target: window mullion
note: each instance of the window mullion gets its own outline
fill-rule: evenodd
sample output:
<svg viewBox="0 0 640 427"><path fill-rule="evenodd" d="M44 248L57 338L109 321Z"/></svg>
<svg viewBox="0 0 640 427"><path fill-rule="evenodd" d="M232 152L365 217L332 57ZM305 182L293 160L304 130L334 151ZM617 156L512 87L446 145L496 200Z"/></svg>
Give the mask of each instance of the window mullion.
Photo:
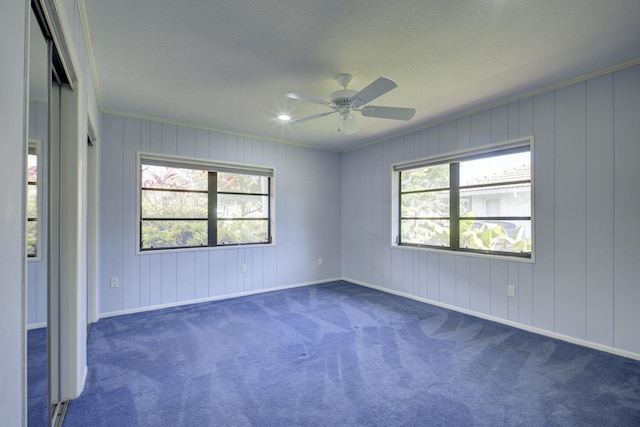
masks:
<svg viewBox="0 0 640 427"><path fill-rule="evenodd" d="M459 174L460 166L458 162L454 162L450 164L450 248L453 250L459 250L460 234L460 196L459 198L460 190L460 181Z"/></svg>
<svg viewBox="0 0 640 427"><path fill-rule="evenodd" d="M209 171L208 174L208 246L217 246L217 173Z"/></svg>

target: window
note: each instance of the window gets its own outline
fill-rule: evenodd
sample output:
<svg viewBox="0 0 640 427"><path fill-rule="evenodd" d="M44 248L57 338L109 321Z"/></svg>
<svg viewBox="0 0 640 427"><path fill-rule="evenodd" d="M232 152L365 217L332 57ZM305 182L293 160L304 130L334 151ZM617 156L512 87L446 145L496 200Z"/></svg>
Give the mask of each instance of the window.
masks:
<svg viewBox="0 0 640 427"><path fill-rule="evenodd" d="M396 245L432 248L473 253L531 258L532 252L532 203L531 138L476 150L396 165L394 169L397 182L397 201L393 201L398 210L395 215Z"/></svg>
<svg viewBox="0 0 640 427"><path fill-rule="evenodd" d="M237 245L263 244L272 242L272 169L140 153L139 249L143 251L150 250Z"/></svg>
<svg viewBox="0 0 640 427"><path fill-rule="evenodd" d="M27 169L27 226L26 235L27 241L26 243L27 257L33 259L39 258L39 215L40 205L39 194L40 178L39 173L40 145L38 141L30 141L28 146Z"/></svg>

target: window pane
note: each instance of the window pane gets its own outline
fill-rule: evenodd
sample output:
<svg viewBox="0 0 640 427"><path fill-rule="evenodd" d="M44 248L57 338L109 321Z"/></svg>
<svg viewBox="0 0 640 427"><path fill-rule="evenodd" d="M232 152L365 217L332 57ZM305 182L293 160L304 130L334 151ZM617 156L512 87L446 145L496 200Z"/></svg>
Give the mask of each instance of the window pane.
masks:
<svg viewBox="0 0 640 427"><path fill-rule="evenodd" d="M238 195L218 194L217 214L219 218L223 219L246 218L268 218L268 196Z"/></svg>
<svg viewBox="0 0 640 427"><path fill-rule="evenodd" d="M37 185L33 184L29 184L27 187L27 218L38 218L37 200Z"/></svg>
<svg viewBox="0 0 640 427"><path fill-rule="evenodd" d="M37 233L38 229L38 225L37 221L27 221L27 228L26 232L27 236L27 255L31 257L37 256L37 240L38 236Z"/></svg>
<svg viewBox="0 0 640 427"><path fill-rule="evenodd" d="M449 247L450 225L449 220L401 220L401 242L407 244L431 245Z"/></svg>
<svg viewBox="0 0 640 427"><path fill-rule="evenodd" d="M436 165L413 170L405 171L401 171L401 191L404 192L430 189L449 188L449 164L444 164L442 165Z"/></svg>
<svg viewBox="0 0 640 427"><path fill-rule="evenodd" d="M37 155L33 154L29 154L28 157L28 178L27 178L29 182L37 182Z"/></svg>
<svg viewBox="0 0 640 427"><path fill-rule="evenodd" d="M206 220L170 221L142 221L141 225L142 241L141 248L161 248L172 247L195 246L206 246L208 242L208 229Z"/></svg>
<svg viewBox="0 0 640 427"><path fill-rule="evenodd" d="M252 243L264 243L268 242L268 220L217 220L218 245Z"/></svg>
<svg viewBox="0 0 640 427"><path fill-rule="evenodd" d="M218 192L258 193L263 194L268 194L268 177L242 174L224 173L219 172L217 175Z"/></svg>
<svg viewBox="0 0 640 427"><path fill-rule="evenodd" d="M208 186L207 171L203 170L188 169L162 166L148 165L143 164L141 170L141 182L143 188L161 188L172 189L195 190L207 190Z"/></svg>
<svg viewBox="0 0 640 427"><path fill-rule="evenodd" d="M522 152L459 162L460 164L460 186L475 185L482 185L526 180L530 180L531 176L530 167L530 152Z"/></svg>
<svg viewBox="0 0 640 427"><path fill-rule="evenodd" d="M448 218L450 201L449 191L436 191L438 192L416 193L405 194L401 195L401 217L435 217Z"/></svg>
<svg viewBox="0 0 640 427"><path fill-rule="evenodd" d="M510 185L464 189L460 189L460 215L481 217L488 216L531 216L531 208L530 204L531 196L531 184L515 184Z"/></svg>
<svg viewBox="0 0 640 427"><path fill-rule="evenodd" d="M167 191L142 190L142 217L146 219L151 218L207 218L208 212L208 205L207 194L199 193L173 192Z"/></svg>
<svg viewBox="0 0 640 427"><path fill-rule="evenodd" d="M460 223L460 247L465 248L520 253L522 252L527 253L531 253L531 221L491 221L469 220L462 220Z"/></svg>

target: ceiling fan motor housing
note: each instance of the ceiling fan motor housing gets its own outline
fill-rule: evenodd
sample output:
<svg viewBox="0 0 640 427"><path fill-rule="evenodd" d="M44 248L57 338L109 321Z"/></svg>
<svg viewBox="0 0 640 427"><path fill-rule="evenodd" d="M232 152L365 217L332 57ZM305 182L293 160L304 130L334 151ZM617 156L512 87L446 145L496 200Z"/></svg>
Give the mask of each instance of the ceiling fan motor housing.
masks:
<svg viewBox="0 0 640 427"><path fill-rule="evenodd" d="M336 106L338 110L349 109L354 108L352 104L352 100L353 96L357 93L357 91L344 89L332 93L329 98L332 103Z"/></svg>

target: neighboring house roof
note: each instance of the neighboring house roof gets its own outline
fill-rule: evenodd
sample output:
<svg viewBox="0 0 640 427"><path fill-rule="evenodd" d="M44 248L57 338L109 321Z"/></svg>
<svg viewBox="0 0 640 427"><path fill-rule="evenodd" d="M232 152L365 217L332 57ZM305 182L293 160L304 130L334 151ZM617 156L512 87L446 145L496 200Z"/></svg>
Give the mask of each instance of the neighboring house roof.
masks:
<svg viewBox="0 0 640 427"><path fill-rule="evenodd" d="M525 181L531 179L530 164L523 164L518 166L498 172L479 178L470 181L467 185L487 185L492 184Z"/></svg>

